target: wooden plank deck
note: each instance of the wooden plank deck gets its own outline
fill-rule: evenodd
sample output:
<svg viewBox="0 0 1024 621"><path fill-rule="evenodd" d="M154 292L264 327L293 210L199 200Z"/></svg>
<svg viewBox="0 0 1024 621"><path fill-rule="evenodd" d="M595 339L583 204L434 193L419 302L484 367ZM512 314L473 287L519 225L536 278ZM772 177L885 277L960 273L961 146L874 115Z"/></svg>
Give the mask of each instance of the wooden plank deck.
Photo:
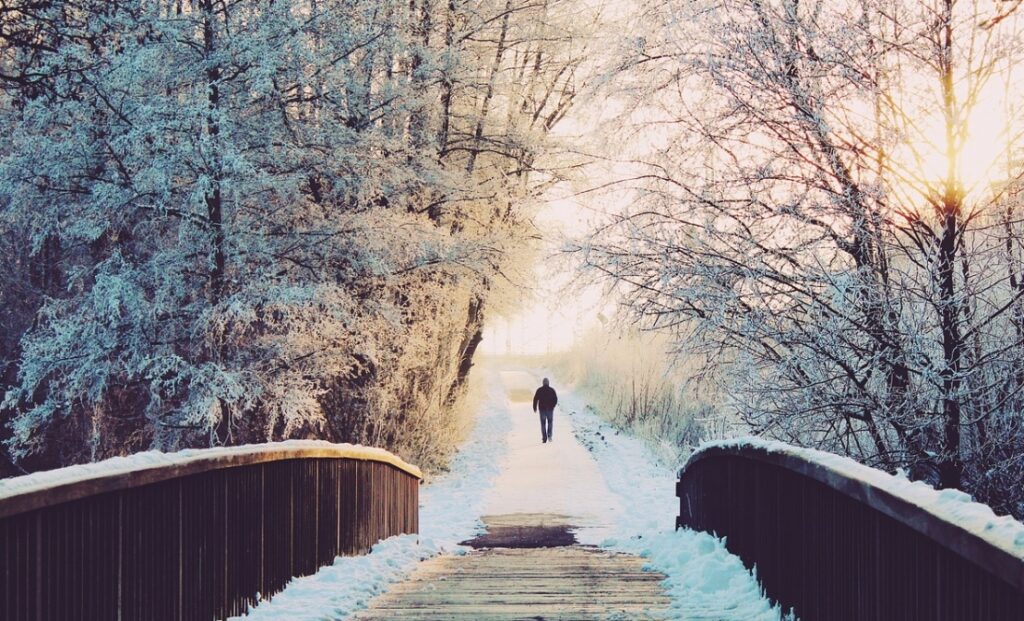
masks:
<svg viewBox="0 0 1024 621"><path fill-rule="evenodd" d="M645 621L663 618L669 602L659 585L664 575L643 571L644 562L641 558L577 544L552 535L551 528L565 527L564 522L533 516L498 516L487 520L492 539L484 536L469 542L478 548L464 556L443 556L422 563L409 579L373 600L368 609L352 617L359 621L470 621L571 621L624 620ZM531 527L539 518L543 524L535 541L540 547L530 547L528 537ZM508 539L511 531L515 532L514 540Z"/></svg>

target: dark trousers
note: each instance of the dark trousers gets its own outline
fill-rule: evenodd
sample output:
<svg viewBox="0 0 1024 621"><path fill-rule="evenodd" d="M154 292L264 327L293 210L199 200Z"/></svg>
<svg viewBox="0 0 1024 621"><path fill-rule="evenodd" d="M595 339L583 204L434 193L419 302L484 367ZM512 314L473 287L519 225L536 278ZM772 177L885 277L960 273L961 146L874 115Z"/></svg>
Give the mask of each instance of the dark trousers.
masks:
<svg viewBox="0 0 1024 621"><path fill-rule="evenodd" d="M545 442L553 438L553 410L548 410L540 409L540 420L542 435L542 440Z"/></svg>

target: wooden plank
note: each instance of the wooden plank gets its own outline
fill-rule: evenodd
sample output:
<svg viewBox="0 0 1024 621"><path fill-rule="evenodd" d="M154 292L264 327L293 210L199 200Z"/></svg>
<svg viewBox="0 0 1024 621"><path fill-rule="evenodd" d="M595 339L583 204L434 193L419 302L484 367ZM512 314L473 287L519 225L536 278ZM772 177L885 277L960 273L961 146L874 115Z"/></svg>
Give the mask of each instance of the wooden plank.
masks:
<svg viewBox="0 0 1024 621"><path fill-rule="evenodd" d="M475 550L468 555L439 557L422 563L409 578L373 600L368 608L352 617L358 621L419 621L432 620L461 621L564 620L580 621L619 619L642 621L666 618L669 602L661 586L665 576L644 570L645 561L641 558L581 545L527 548L516 542L516 548L490 547ZM488 526L499 525L497 529L530 528L529 520L538 516L501 516L487 521ZM473 541L496 541L486 535ZM551 520L534 520L548 528ZM547 538L541 536L537 545L546 545Z"/></svg>

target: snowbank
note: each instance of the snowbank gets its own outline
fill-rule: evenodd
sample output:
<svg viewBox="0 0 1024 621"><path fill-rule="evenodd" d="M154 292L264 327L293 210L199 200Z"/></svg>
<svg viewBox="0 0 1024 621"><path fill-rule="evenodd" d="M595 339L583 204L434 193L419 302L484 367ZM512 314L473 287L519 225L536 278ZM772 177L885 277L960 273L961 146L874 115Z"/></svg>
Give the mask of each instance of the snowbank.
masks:
<svg viewBox="0 0 1024 621"><path fill-rule="evenodd" d="M390 584L405 577L420 561L440 553L437 549L418 543L416 535L400 535L375 544L368 555L353 557L337 557L334 564L323 568L315 574L293 580L282 592L250 609L248 615L231 619L276 620L309 620L342 619L354 611L364 608L372 598L387 590Z"/></svg>
<svg viewBox="0 0 1024 621"><path fill-rule="evenodd" d="M561 397L562 413L568 413L575 435L593 454L608 486L619 498L624 510L617 514L609 536L600 541L586 541L586 530L579 533L583 543L595 543L614 550L639 555L647 559L649 568L667 575L664 585L671 599L671 616L676 619L711 618L722 621L780 621L782 612L768 601L756 579L744 566L741 560L727 550L721 541L708 534L687 530L675 530L674 520L679 508L675 493L676 474L672 469L658 464L642 440L624 435L589 411L584 401L574 395L567 394Z"/></svg>
<svg viewBox="0 0 1024 621"><path fill-rule="evenodd" d="M508 436L512 426L505 390L498 374L488 375L489 386L484 408L478 416L474 431L453 460L448 474L430 483L421 494L420 517L420 541L439 546L441 550L463 553L469 549L458 544L483 532L484 526L480 518L483 513L488 491L500 473L500 465L507 450Z"/></svg>
<svg viewBox="0 0 1024 621"><path fill-rule="evenodd" d="M375 545L369 554L356 557L337 557L333 565L323 568L314 575L293 579L282 592L250 609L248 614L234 620L277 621L307 621L344 618L365 607L373 597L386 591L392 583L405 579L421 561L443 553L464 554L468 549L459 543L472 538L484 529L480 518L483 500L499 471L499 464L505 451L507 435L511 425L504 390L496 375L493 379L488 374L489 394L471 435L452 462L450 471L422 488L420 498L420 534L392 537Z"/></svg>
<svg viewBox="0 0 1024 621"><path fill-rule="evenodd" d="M921 481L911 481L904 476L892 475L880 470L861 464L849 458L818 450L797 447L785 443L753 437L746 437L703 443L690 459L698 459L703 451L714 449L738 450L751 448L774 454L783 455L816 464L843 477L865 483L903 499L942 520L960 527L992 545L1024 560L1024 525L1010 516L997 516L989 506L974 501L969 494L955 489L938 490Z"/></svg>

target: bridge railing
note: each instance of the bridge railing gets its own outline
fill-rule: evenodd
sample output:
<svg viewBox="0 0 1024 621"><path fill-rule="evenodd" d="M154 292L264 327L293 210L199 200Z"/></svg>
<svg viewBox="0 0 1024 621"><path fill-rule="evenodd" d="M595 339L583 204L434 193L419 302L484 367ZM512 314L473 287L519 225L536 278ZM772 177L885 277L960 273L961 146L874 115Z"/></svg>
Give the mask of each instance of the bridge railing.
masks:
<svg viewBox="0 0 1024 621"><path fill-rule="evenodd" d="M397 534L418 532L419 469L382 450L320 442L288 442L157 455L152 453L0 481L0 620L184 620L221 619L245 612L249 605L279 592L293 577L311 574L341 555L362 554L378 540Z"/></svg>
<svg viewBox="0 0 1024 621"><path fill-rule="evenodd" d="M970 501L966 494L953 490L938 491L828 453L800 449L779 443L743 440L706 446L694 454L680 474L677 490L681 505L677 525L713 533L726 539L727 548L753 567L768 596L804 621L1019 621L1024 618L1024 526L1008 517L996 517L988 507Z"/></svg>

